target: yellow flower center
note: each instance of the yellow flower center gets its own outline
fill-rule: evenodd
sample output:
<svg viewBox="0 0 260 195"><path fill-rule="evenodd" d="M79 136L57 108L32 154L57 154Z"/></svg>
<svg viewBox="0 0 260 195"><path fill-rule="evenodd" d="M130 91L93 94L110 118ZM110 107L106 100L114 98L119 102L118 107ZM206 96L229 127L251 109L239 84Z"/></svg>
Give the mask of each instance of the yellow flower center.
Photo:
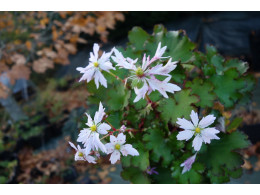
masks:
<svg viewBox="0 0 260 195"><path fill-rule="evenodd" d="M78 155L79 157L83 157L83 153L81 152L79 152Z"/></svg>
<svg viewBox="0 0 260 195"><path fill-rule="evenodd" d="M196 129L195 127L195 132L198 133L202 132L201 131L201 130L198 126Z"/></svg>
<svg viewBox="0 0 260 195"><path fill-rule="evenodd" d="M97 128L96 125L92 125L90 128L92 132L96 131Z"/></svg>
<svg viewBox="0 0 260 195"><path fill-rule="evenodd" d="M94 67L98 67L99 65L99 63L97 62L92 63L94 64Z"/></svg>
<svg viewBox="0 0 260 195"><path fill-rule="evenodd" d="M115 147L115 149L119 150L121 146L118 144L116 144Z"/></svg>
<svg viewBox="0 0 260 195"><path fill-rule="evenodd" d="M142 68L140 67L138 67L136 71L137 72L135 72L138 77L142 77L144 74L144 72Z"/></svg>

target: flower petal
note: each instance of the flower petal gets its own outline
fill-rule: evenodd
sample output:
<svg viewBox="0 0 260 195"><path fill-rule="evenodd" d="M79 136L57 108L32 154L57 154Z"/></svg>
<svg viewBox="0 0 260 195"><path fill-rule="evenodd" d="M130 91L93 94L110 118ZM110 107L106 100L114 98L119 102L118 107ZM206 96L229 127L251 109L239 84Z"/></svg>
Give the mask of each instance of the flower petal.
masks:
<svg viewBox="0 0 260 195"><path fill-rule="evenodd" d="M213 116L215 115L209 115L207 116L202 118L202 119L199 123L199 127L202 128L206 128L207 127L213 123L214 123L214 122L216 118L216 117Z"/></svg>
<svg viewBox="0 0 260 195"><path fill-rule="evenodd" d="M186 130L194 130L195 128L193 124L189 121L183 118L182 119L180 118L176 118L178 119L176 123L181 126L179 127Z"/></svg>
<svg viewBox="0 0 260 195"><path fill-rule="evenodd" d="M203 139L199 136L201 135L197 135L194 139L192 144L192 148L193 147L195 151L199 151L202 145Z"/></svg>
<svg viewBox="0 0 260 195"><path fill-rule="evenodd" d="M88 125L90 127L94 124L92 119L90 115L86 113L86 114L88 118L88 122L85 124Z"/></svg>
<svg viewBox="0 0 260 195"><path fill-rule="evenodd" d="M199 118L198 117L198 113L197 113L192 110L190 116L193 123L195 127L198 125Z"/></svg>
<svg viewBox="0 0 260 195"><path fill-rule="evenodd" d="M215 135L220 132L214 128L207 128L203 130L202 130L201 134L203 139L205 143L210 143L210 140L213 139L218 139L216 140L221 139L217 136Z"/></svg>
<svg viewBox="0 0 260 195"><path fill-rule="evenodd" d="M138 102L142 97L144 100L145 95L148 91L148 86L146 82L144 82L144 84L142 88L140 89L139 90L136 86L134 89L135 92L137 96L136 97L134 100L134 102Z"/></svg>
<svg viewBox="0 0 260 195"><path fill-rule="evenodd" d="M106 134L109 132L106 132L112 128L108 125L109 124L103 123L99 125L97 131L98 133L102 134Z"/></svg>
<svg viewBox="0 0 260 195"><path fill-rule="evenodd" d="M126 137L123 133L119 133L121 134L118 134L117 139L117 143L119 143L121 145L125 143Z"/></svg>
<svg viewBox="0 0 260 195"><path fill-rule="evenodd" d="M99 106L99 110L95 113L94 120L96 125L97 123L98 125L99 121L100 123L103 118L105 114L104 110L105 110L103 107L102 103L100 102Z"/></svg>
<svg viewBox="0 0 260 195"><path fill-rule="evenodd" d="M77 151L78 150L75 145L71 142L69 142L70 146L76 150Z"/></svg>
<svg viewBox="0 0 260 195"><path fill-rule="evenodd" d="M77 142L82 142L84 144L87 142L90 137L91 131L89 128L83 128L85 129L81 130L78 136Z"/></svg>
<svg viewBox="0 0 260 195"><path fill-rule="evenodd" d="M117 144L117 138L115 136L111 135L110 136L110 141L112 145L113 143L113 145Z"/></svg>
<svg viewBox="0 0 260 195"><path fill-rule="evenodd" d="M192 168L192 164L193 164L196 158L197 152L196 154L190 157L186 160L179 166L184 167L182 173L183 174L188 171Z"/></svg>
<svg viewBox="0 0 260 195"><path fill-rule="evenodd" d="M131 155L134 156L138 156L139 155L138 151L134 148L133 148L131 144L126 144L122 146L121 147L120 152L121 152L123 156Z"/></svg>
<svg viewBox="0 0 260 195"><path fill-rule="evenodd" d="M106 88L107 88L107 81L103 75L100 71L96 71L95 77L95 81L96 83L96 78L98 78L98 80L101 84L102 85Z"/></svg>
<svg viewBox="0 0 260 195"><path fill-rule="evenodd" d="M89 156L85 156L85 159L90 163L96 164L95 159L94 157L87 155Z"/></svg>
<svg viewBox="0 0 260 195"><path fill-rule="evenodd" d="M109 154L113 152L114 152L115 148L116 147L112 144L110 143L106 143L108 144L105 144L106 150L107 148L107 153Z"/></svg>
<svg viewBox="0 0 260 195"><path fill-rule="evenodd" d="M96 42L93 47L93 50L95 58L97 59L98 57L99 46Z"/></svg>
<svg viewBox="0 0 260 195"><path fill-rule="evenodd" d="M120 152L117 150L115 150L111 155L110 159L111 163L111 164L115 164L119 159L120 161Z"/></svg>
<svg viewBox="0 0 260 195"><path fill-rule="evenodd" d="M185 130L180 132L179 132L177 136L177 140L186 140L187 141L194 135L194 131L189 130Z"/></svg>

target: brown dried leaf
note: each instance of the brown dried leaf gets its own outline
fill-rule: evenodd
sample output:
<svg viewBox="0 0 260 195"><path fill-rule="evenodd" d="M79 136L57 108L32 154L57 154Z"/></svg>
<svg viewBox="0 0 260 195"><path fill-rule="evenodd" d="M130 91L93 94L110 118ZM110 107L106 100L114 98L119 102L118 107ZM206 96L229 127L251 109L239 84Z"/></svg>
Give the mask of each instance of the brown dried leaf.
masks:
<svg viewBox="0 0 260 195"><path fill-rule="evenodd" d="M5 72L9 70L8 66L4 63L0 61L0 74L3 72Z"/></svg>
<svg viewBox="0 0 260 195"><path fill-rule="evenodd" d="M9 77L11 85L12 84L14 84L17 79L23 79L21 78L28 80L30 76L31 72L30 68L24 65L14 65L14 67L13 65L11 69L7 74L8 78Z"/></svg>
<svg viewBox="0 0 260 195"><path fill-rule="evenodd" d="M26 59L23 55L16 53L18 54L15 54L11 56L11 60L12 60L14 64L15 62L15 65L24 65L26 63Z"/></svg>
<svg viewBox="0 0 260 195"><path fill-rule="evenodd" d="M42 57L44 58L41 58L33 62L33 70L38 73L44 73L47 69L51 69L54 68L54 64L52 60L51 60L46 57Z"/></svg>
<svg viewBox="0 0 260 195"><path fill-rule="evenodd" d="M44 56L48 57L52 59L57 57L57 53L51 49L49 48L45 48L37 52L37 55L41 56L46 55Z"/></svg>
<svg viewBox="0 0 260 195"><path fill-rule="evenodd" d="M77 49L74 44L68 43L69 44L64 44L64 48L71 54L75 54L77 51Z"/></svg>
<svg viewBox="0 0 260 195"><path fill-rule="evenodd" d="M0 98L4 98L4 99L8 97L9 89L9 88L4 85L0 82Z"/></svg>
<svg viewBox="0 0 260 195"><path fill-rule="evenodd" d="M70 63L68 56L69 55L68 51L62 48L58 50L58 55L54 60L55 63L59 64L66 65Z"/></svg>

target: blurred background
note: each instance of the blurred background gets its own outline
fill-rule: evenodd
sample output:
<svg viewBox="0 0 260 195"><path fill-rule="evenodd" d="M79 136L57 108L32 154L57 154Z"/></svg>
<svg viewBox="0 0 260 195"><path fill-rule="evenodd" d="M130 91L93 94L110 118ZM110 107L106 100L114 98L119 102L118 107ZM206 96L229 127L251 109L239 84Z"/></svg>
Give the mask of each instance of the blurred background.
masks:
<svg viewBox="0 0 260 195"><path fill-rule="evenodd" d="M85 117L84 113L88 108L86 101L88 94L84 83L78 83L80 76L75 67L88 65L89 51L92 51L93 43L98 43L102 46L102 50L108 51L115 46L126 46L128 31L135 26L140 26L151 34L155 24L162 24L169 30L176 30L183 29L192 41L196 43L200 51L204 51L207 43L215 46L221 54L227 58L236 57L249 63L249 70L256 78L260 78L260 12L0 12L0 183L129 183L120 178L121 167L119 163L112 166L106 158L101 158L96 166L83 162L74 162L74 152L66 142L70 140L75 141L81 127L79 122ZM252 102L246 107L234 109L235 113L243 118L242 130L248 135L253 145L241 152L245 156L244 173L240 179L233 179L230 183L260 183L260 90L259 81L257 87L254 91Z"/></svg>

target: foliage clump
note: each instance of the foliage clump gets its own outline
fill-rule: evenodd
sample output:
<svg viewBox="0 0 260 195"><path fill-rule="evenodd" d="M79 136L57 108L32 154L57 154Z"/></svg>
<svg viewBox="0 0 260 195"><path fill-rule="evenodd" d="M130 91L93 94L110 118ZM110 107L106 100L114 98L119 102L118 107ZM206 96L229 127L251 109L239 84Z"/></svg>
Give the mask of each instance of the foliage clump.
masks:
<svg viewBox="0 0 260 195"><path fill-rule="evenodd" d="M236 59L227 60L218 53L214 46L206 46L206 54L196 50L196 44L190 41L183 31L168 31L161 25L156 25L152 36L141 28L135 27L129 33L129 42L125 49L121 48L113 49L104 61L100 62L95 53L98 47L94 45L94 53L90 59L89 65L78 69L83 75L81 80L86 80L88 83L86 88L90 94L87 100L88 105L94 105L87 113L93 116L97 104L100 104L99 109L94 118L101 115L108 128L101 133L97 132L98 136L105 134L101 139L101 145L94 149L92 143L99 143L99 139L90 141L90 137L83 142L86 147L86 155L96 155L99 147L105 153L111 153L102 148L103 143L111 144L115 136L124 138L125 142L139 152L134 154L130 150L117 159L121 159L123 170L120 176L134 183L222 183L230 181L230 177L237 178L241 176L242 170L243 158L237 151L248 146L249 142L246 135L238 130L241 120L234 116L230 117L232 109L248 103L256 80L247 72L248 64ZM80 143L84 138L85 133L91 132L93 124L89 118L86 129L82 130L78 140ZM192 132L195 137L193 141L188 138L180 138L183 130ZM89 73L97 68L99 63L100 67L95 73ZM114 162L115 158L112 153L110 160ZM114 151L120 148L115 145ZM113 60L108 60L111 55ZM122 137L122 132L127 137ZM190 123L193 127L187 127ZM202 139L201 143L198 139Z"/></svg>

